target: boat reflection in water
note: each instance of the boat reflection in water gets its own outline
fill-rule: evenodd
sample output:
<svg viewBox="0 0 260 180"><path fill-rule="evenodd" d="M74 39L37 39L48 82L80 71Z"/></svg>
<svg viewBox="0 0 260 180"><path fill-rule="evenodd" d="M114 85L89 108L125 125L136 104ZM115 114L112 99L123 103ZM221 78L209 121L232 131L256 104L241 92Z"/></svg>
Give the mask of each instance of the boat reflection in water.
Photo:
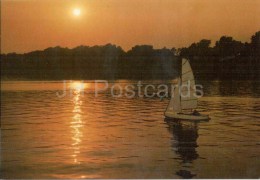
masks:
<svg viewBox="0 0 260 180"><path fill-rule="evenodd" d="M168 129L169 131L173 136L172 146L175 152L180 158L182 162L181 161L183 168L184 166L186 167L200 156L197 154L196 148L198 147L197 140L199 136L198 133L198 127L196 123L190 124L183 124L182 122L176 121L171 120L173 119L167 119L166 117L165 121L168 125ZM177 170L176 174L184 178L191 178L197 175L195 174L194 174L187 170L182 169L178 171Z"/></svg>

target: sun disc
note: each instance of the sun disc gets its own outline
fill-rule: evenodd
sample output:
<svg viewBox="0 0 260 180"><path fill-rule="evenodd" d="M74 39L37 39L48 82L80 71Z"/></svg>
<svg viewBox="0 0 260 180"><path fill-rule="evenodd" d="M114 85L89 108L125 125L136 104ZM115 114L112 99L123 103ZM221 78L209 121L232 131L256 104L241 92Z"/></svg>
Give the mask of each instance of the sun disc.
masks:
<svg viewBox="0 0 260 180"><path fill-rule="evenodd" d="M81 10L77 8L73 10L73 14L76 16L80 16L81 12Z"/></svg>

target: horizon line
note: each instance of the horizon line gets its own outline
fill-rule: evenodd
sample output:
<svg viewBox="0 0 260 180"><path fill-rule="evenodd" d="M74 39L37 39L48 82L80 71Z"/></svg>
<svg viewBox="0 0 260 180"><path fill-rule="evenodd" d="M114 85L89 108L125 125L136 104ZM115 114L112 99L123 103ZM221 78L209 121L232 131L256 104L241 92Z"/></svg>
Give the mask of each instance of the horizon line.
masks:
<svg viewBox="0 0 260 180"><path fill-rule="evenodd" d="M216 44L216 42L222 37L232 37L233 39L234 40L239 41L243 43L249 43L247 42L251 40L251 38L248 41L243 41L245 42L238 40L234 39L232 36L228 35L221 35L218 40L212 42L212 40L205 38L200 39L200 40L195 42L191 42L188 46L180 47L176 47L174 46L170 47L164 46L160 48L154 48L157 47L152 44L145 44L147 43L141 44L137 44L128 49L124 48L120 45L115 44L110 42L110 43L99 44L93 45L89 45L83 44L71 47L58 45L51 46L41 49L36 49L28 51L20 52L16 51L18 52L11 51L13 52L2 52L1 48L2 44L0 46L0 55L15 54L25 54L30 53L36 51L43 51L49 48L53 48L58 47L66 49L64 48L66 48L71 50L81 46L88 47L101 46L105 46L110 44L112 45L116 45L114 46L119 47L125 52L126 52L130 51L133 47L138 46L144 46L142 45L152 46L154 50L158 50L166 48L166 49L170 49L174 48L177 50L182 48L186 48L190 46L194 43L197 43L201 41L202 40L210 40L211 42L210 47L214 47ZM252 35L251 36L255 35L255 33L260 32L260 31L257 31Z"/></svg>

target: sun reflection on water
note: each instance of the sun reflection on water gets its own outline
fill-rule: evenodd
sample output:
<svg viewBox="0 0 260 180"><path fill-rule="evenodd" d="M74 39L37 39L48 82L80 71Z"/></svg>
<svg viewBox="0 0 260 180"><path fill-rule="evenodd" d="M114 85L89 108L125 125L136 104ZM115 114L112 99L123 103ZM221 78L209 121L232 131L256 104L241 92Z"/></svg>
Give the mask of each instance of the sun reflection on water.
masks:
<svg viewBox="0 0 260 180"><path fill-rule="evenodd" d="M81 94L80 91L82 90L78 89L75 89L74 92L73 102L74 104L73 115L71 123L72 133L72 144L73 153L72 155L74 163L80 164L79 160L78 162L78 157L80 153L80 146L82 139L83 136L82 131L83 125L81 112L81 108L82 102L80 99Z"/></svg>
<svg viewBox="0 0 260 180"><path fill-rule="evenodd" d="M77 81L70 83L70 88L76 91L81 91L85 89L87 85L85 83Z"/></svg>

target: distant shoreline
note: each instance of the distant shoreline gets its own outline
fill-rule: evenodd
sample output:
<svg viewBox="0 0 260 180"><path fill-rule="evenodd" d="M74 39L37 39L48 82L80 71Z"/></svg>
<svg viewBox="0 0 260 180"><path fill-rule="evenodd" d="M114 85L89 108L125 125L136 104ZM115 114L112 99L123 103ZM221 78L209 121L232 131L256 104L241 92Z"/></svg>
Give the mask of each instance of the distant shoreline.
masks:
<svg viewBox="0 0 260 180"><path fill-rule="evenodd" d="M193 43L188 47L178 49L174 48L170 49L165 48L159 49L155 49L150 45L136 45L130 50L126 52L119 46L110 44L102 46L81 46L71 49L59 47L60 46L48 48L42 51L35 51L23 54L10 53L1 55L1 79L17 79L40 80L85 79L104 79L111 80L115 79L164 80L176 78L180 72L180 59L184 57L189 59L196 79L201 80L253 80L260 79L260 30L251 37L251 43L244 43L235 40L231 37L223 36L216 42L215 46L211 47L211 40L203 39L197 43Z"/></svg>

